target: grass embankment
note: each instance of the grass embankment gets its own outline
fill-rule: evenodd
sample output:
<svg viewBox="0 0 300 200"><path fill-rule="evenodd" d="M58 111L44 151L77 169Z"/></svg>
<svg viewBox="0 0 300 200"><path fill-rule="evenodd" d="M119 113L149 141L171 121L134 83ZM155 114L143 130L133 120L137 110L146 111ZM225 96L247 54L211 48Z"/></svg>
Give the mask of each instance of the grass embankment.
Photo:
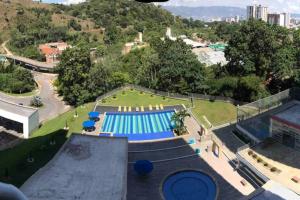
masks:
<svg viewBox="0 0 300 200"><path fill-rule="evenodd" d="M84 107L79 107L76 109L78 117L74 119L75 109L65 113L43 124L41 128L34 132L32 137L30 139L22 141L22 143L12 149L8 149L0 152L0 181L9 183L13 184L17 186L21 186L27 179L39 169L45 165L49 160L51 160L56 153L66 140L69 135L74 132L80 133L82 128L82 122L88 118L88 113L93 109L94 103L90 103L85 105ZM31 163L26 160L30 155L34 158L34 162ZM63 130L64 126L65 127L66 121L70 129L67 131ZM51 145L50 142L54 140L56 145Z"/></svg>
<svg viewBox="0 0 300 200"><path fill-rule="evenodd" d="M156 104L171 105L178 105L183 104L187 107L191 107L191 103L189 99L180 99L170 98L164 97L149 93L142 92L135 90L125 90L125 92L121 91L118 92L114 95L105 99L105 101L100 102L101 105L114 106L130 106L134 107L139 106L144 106L146 107L150 105L155 106ZM196 99L198 100L194 100L194 108L192 108L192 111L195 116L207 129L209 125L203 116L205 116L212 125L219 125L223 123L230 122L236 118L236 108L233 104L225 102L217 101L200 100Z"/></svg>

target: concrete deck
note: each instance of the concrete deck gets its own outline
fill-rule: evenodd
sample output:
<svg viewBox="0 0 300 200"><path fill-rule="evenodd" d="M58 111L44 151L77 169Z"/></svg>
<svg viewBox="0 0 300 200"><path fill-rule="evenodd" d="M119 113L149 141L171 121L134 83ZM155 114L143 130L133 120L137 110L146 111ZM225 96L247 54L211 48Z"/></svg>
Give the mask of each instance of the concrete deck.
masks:
<svg viewBox="0 0 300 200"><path fill-rule="evenodd" d="M138 177L133 168L133 164L129 163L128 168L128 191L127 200L153 200L151 199L159 200L163 199L161 193L161 189L164 179L173 172L189 169L201 170L212 176L216 182L219 194L217 199L223 200L224 199L238 199L247 195L254 191L254 189L249 183L243 187L240 181L244 179L235 171L233 169L224 156L219 158L215 157L211 151L205 152L206 147L211 145L211 142L198 142L194 145L188 145L186 141L188 138L177 138L173 140L149 143L137 144L129 143L129 161L133 161L139 159L148 159L153 161L158 160L166 160L164 161L154 162L154 171L146 178L142 178ZM196 148L200 148L201 152L200 156L197 155L180 159L181 156L194 155ZM167 148L176 147L180 148L163 150L163 148ZM144 152L134 152L140 149ZM185 144L187 146L179 147Z"/></svg>
<svg viewBox="0 0 300 200"><path fill-rule="evenodd" d="M97 137L73 134L56 155L48 164L37 172L30 178L25 183L20 189L27 196L29 200L69 200L73 199L94 200L118 200L125 199L127 178L126 174L127 170L127 153L128 147L126 138L113 138Z"/></svg>

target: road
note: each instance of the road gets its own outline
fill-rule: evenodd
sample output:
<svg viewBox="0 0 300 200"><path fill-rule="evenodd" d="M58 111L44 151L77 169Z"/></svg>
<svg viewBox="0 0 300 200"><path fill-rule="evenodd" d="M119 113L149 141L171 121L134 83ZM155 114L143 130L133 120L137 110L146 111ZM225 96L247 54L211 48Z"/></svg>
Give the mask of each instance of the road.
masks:
<svg viewBox="0 0 300 200"><path fill-rule="evenodd" d="M71 108L65 104L57 95L52 85L53 81L55 80L56 76L55 74L48 74L36 72L32 72L34 76L36 82L38 83L39 87L39 94L38 94L41 98L44 105L43 107L39 109L39 114L40 122L51 119L59 115L60 114L65 112ZM0 98L8 101L13 102L18 104L21 103L24 105L30 105L30 102L32 98L32 96L26 97L20 97L10 96L6 94L2 93L0 93Z"/></svg>
<svg viewBox="0 0 300 200"><path fill-rule="evenodd" d="M60 114L65 112L70 109L70 106L65 105L61 98L59 98L54 89L52 84L55 79L57 75L53 74L40 73L38 72L32 71L35 80L39 86L39 94L38 94L41 98L44 105L43 107L39 108L39 118L40 122L51 119L59 115ZM26 97L21 97L11 96L0 92L0 99L4 99L4 100L19 104L30 106L30 102L32 98L32 96ZM2 47L6 53L6 54L11 56L14 54L6 47L6 43L10 41L6 41L1 44L1 48Z"/></svg>

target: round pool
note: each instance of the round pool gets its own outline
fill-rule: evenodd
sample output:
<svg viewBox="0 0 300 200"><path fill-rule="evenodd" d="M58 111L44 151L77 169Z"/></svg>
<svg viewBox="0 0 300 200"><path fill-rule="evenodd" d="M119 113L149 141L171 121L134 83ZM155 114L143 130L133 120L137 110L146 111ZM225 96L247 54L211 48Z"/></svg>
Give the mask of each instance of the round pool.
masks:
<svg viewBox="0 0 300 200"><path fill-rule="evenodd" d="M215 200L217 195L217 187L214 181L210 176L205 173L198 171L194 171L191 170L187 171L181 171L173 174L166 178L163 184L162 188L162 192L165 200Z"/></svg>

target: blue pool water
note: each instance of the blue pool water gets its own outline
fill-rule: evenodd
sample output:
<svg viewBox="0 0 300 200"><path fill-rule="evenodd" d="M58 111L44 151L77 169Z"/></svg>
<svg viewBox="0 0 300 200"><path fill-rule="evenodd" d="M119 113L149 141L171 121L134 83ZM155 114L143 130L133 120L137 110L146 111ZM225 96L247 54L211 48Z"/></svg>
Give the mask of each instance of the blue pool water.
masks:
<svg viewBox="0 0 300 200"><path fill-rule="evenodd" d="M104 132L110 132L115 135L113 136L128 137L128 140L149 140L167 138L174 137L173 130L174 125L171 118L175 111L156 111L154 112L129 112L125 113L115 112L107 112L103 123L101 131Z"/></svg>
<svg viewBox="0 0 300 200"><path fill-rule="evenodd" d="M174 174L168 177L163 184L162 192L166 200L215 200L217 195L217 189L216 185L214 181L211 177L204 173L197 171L183 171Z"/></svg>

